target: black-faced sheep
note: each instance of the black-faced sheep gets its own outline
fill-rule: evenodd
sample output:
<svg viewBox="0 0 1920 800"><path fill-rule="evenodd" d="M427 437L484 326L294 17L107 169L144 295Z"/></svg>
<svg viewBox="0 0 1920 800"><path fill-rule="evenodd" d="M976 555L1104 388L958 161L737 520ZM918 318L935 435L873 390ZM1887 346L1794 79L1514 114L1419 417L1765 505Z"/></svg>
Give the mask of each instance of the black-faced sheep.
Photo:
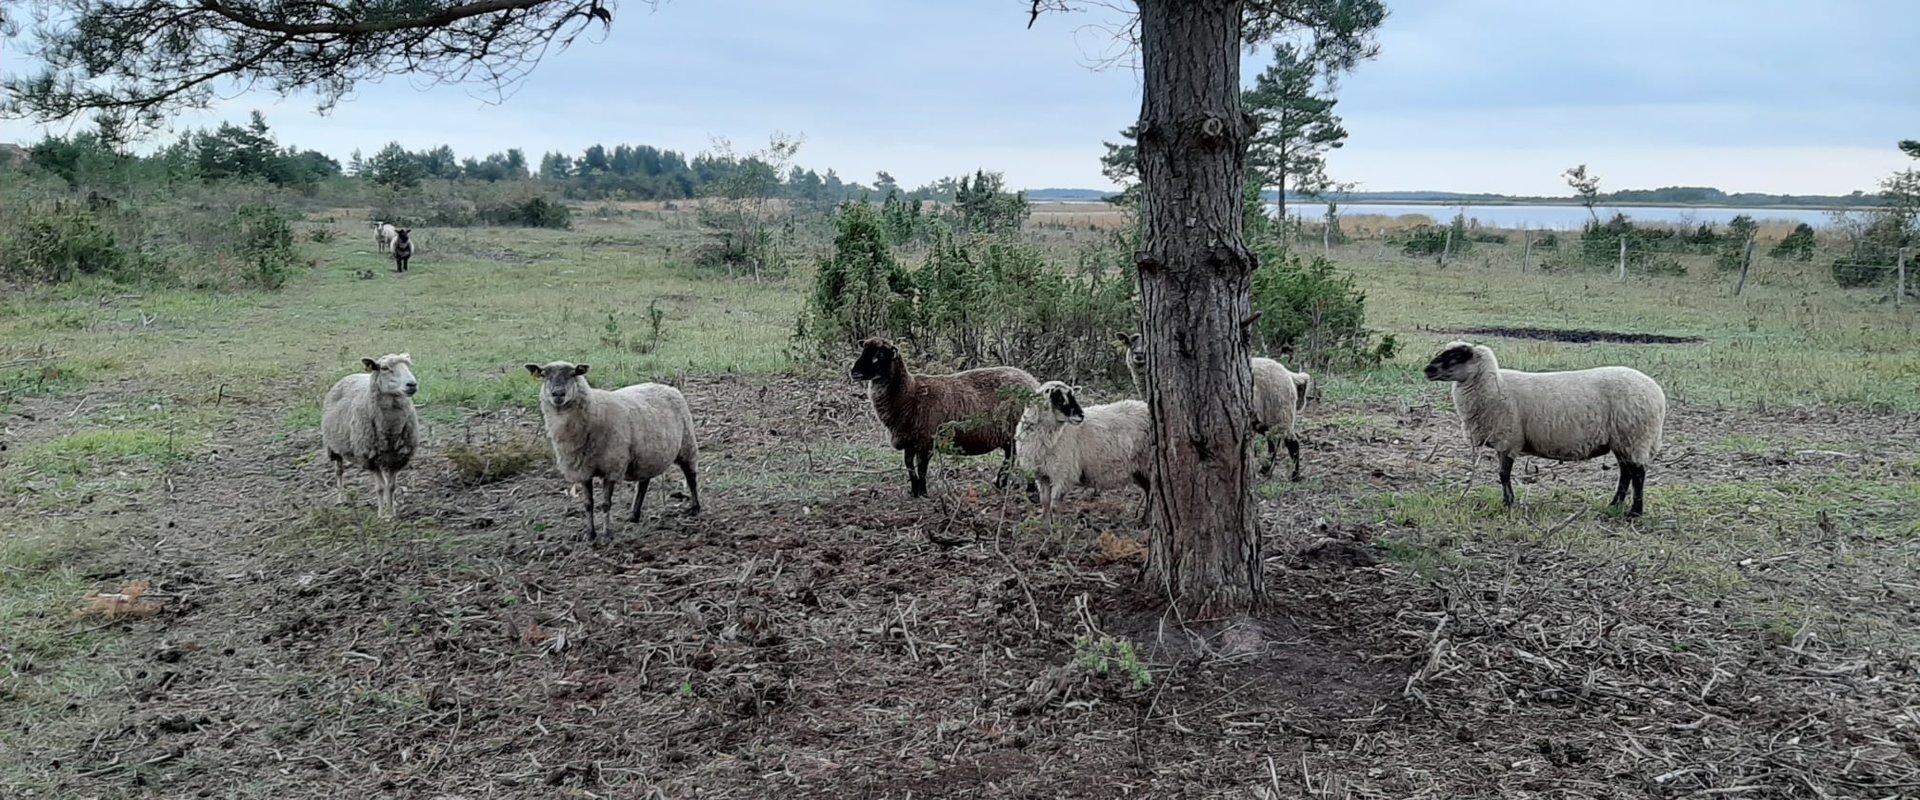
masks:
<svg viewBox="0 0 1920 800"><path fill-rule="evenodd" d="M561 477L582 489L586 505L589 542L597 538L593 482L596 477L603 481L609 530L615 490L622 479L638 483L629 521L640 521L643 502L651 480L677 464L685 479L690 500L688 515L697 515L701 509L696 468L697 446L691 413L683 394L673 387L648 382L611 391L592 388L585 379L590 367L557 361L545 365L525 364L526 371L542 380L541 410Z"/></svg>
<svg viewBox="0 0 1920 800"><path fill-rule="evenodd" d="M396 227L389 223L376 221L374 225L377 245L381 253L391 253L393 243L396 237L397 231Z"/></svg>
<svg viewBox="0 0 1920 800"><path fill-rule="evenodd" d="M1019 423L1016 439L1018 467L1035 475L1044 518L1052 519L1054 506L1070 488L1113 489L1133 484L1145 491L1149 485L1152 435L1150 413L1146 402L1129 399L1082 409L1075 389L1056 380L1040 385L1038 399L1026 408Z"/></svg>
<svg viewBox="0 0 1920 800"><path fill-rule="evenodd" d="M1657 383L1636 369L1613 366L1574 371L1533 373L1500 368L1491 348L1455 341L1442 349L1423 370L1429 381L1453 381L1452 396L1470 447L1486 446L1498 453L1503 502L1510 507L1515 502L1510 477L1515 457L1527 455L1562 461L1581 461L1613 453L1621 470L1611 506L1619 507L1631 487L1633 499L1628 515L1642 514L1646 468L1661 445L1666 407L1665 395Z"/></svg>
<svg viewBox="0 0 1920 800"><path fill-rule="evenodd" d="M1014 435L1024 407L1023 398L1039 386L1039 381L1025 371L1011 367L980 368L947 375L912 375L898 349L886 339L867 339L849 373L852 380L869 382L869 396L877 418L890 434L893 446L903 452L910 480L910 495L920 498L926 495L928 461L936 446L947 442L962 455L978 455L998 450L1006 454L999 485L1003 485L1014 458Z"/></svg>
<svg viewBox="0 0 1920 800"><path fill-rule="evenodd" d="M1267 458L1260 471L1263 475L1270 474L1277 459L1277 444L1284 443L1290 457L1292 469L1290 479L1300 481L1300 444L1295 429L1298 413L1304 409L1311 384L1310 374L1292 372L1275 360L1256 357L1250 360L1253 374L1253 429L1265 437L1267 446ZM1143 337L1139 333L1117 335L1126 349L1126 366L1133 379L1136 391L1144 398L1147 363L1147 352Z"/></svg>
<svg viewBox="0 0 1920 800"><path fill-rule="evenodd" d="M395 512L395 481L397 472L407 466L418 447L418 424L412 399L418 388L409 354L389 354L378 359L362 358L364 372L346 376L335 383L323 400L322 437L327 453L335 468L336 493L344 501L344 471L349 463L374 473L377 492L376 504L382 515L391 518Z"/></svg>
<svg viewBox="0 0 1920 800"><path fill-rule="evenodd" d="M408 263L414 250L414 246L410 238L411 228L400 228L395 230L395 238L391 245L391 253L396 265L396 272L403 273L407 272L409 268Z"/></svg>

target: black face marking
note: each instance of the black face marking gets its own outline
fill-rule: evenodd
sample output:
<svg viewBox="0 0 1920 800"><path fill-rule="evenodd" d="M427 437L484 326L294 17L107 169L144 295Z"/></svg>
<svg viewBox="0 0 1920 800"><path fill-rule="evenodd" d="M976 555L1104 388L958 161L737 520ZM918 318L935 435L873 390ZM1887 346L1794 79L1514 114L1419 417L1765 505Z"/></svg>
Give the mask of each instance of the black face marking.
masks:
<svg viewBox="0 0 1920 800"><path fill-rule="evenodd" d="M849 375L853 380L862 381L882 380L888 377L897 351L891 344L881 340L869 340L864 345L860 356L849 370Z"/></svg>
<svg viewBox="0 0 1920 800"><path fill-rule="evenodd" d="M1466 346L1455 346L1439 354L1433 361L1434 365L1442 368L1456 366L1472 360L1473 352L1471 348Z"/></svg>

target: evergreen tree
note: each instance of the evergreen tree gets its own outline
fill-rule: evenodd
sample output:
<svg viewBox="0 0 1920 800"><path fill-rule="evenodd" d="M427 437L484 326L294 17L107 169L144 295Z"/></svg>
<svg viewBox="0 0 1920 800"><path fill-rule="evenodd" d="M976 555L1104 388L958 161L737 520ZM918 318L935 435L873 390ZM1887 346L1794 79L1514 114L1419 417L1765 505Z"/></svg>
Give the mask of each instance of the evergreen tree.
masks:
<svg viewBox="0 0 1920 800"><path fill-rule="evenodd" d="M1332 96L1332 75L1324 64L1287 42L1276 46L1272 63L1255 78L1254 86L1242 93L1243 108L1257 118L1259 127L1249 142L1248 171L1263 188L1270 188L1278 192L1278 218L1285 219L1289 186L1299 195L1316 196L1330 187L1325 161L1327 151L1341 147L1348 135L1339 118L1331 112L1338 101Z"/></svg>

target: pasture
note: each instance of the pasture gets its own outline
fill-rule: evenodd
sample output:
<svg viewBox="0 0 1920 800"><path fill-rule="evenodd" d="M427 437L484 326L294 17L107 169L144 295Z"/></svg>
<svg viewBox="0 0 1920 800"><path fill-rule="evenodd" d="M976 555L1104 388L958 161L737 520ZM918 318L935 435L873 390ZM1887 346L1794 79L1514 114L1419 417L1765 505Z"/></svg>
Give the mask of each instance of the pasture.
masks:
<svg viewBox="0 0 1920 800"><path fill-rule="evenodd" d="M1331 251L1368 293L1369 326L1398 336L1401 352L1379 368L1325 374L1301 424L1305 480L1260 487L1272 600L1251 640L1192 640L1137 587L1133 492L1075 497L1052 530L1023 495L991 488L993 460L936 458L933 497L909 501L898 459L841 365L794 360L789 343L807 277L730 281L689 265L698 235L686 212L646 208L578 218L572 230L418 228L411 272L393 275L355 209L310 216L333 240L300 245L315 263L276 293L126 290L86 281L6 295L0 308L0 516L0 795L23 797L298 797L336 794L421 797L1080 796L1358 797L1779 795L1896 796L1920 787L1920 682L1920 321L1870 291L1838 290L1812 267L1763 259L1741 297L1704 263L1682 277L1519 270L1518 245L1482 245L1443 268L1363 240ZM1456 337L1490 343L1506 366L1530 371L1628 363L1662 381L1673 407L1642 520L1606 513L1612 462L1521 462L1516 509L1501 509L1491 458L1466 452L1443 385L1422 381L1418 366ZM591 549L548 456L527 362L591 362L597 387L655 379L683 389L700 429L704 516L656 494L644 522ZM378 520L364 474L338 505L317 434L319 395L363 357L407 350L415 357L424 450L400 479L399 520ZM1486 328L1594 330L1697 338L1678 344L1586 343L1461 333ZM1041 210L1028 225L1036 236L1063 241L1115 225L1092 210ZM1091 387L1096 402L1122 396L1118 385Z"/></svg>

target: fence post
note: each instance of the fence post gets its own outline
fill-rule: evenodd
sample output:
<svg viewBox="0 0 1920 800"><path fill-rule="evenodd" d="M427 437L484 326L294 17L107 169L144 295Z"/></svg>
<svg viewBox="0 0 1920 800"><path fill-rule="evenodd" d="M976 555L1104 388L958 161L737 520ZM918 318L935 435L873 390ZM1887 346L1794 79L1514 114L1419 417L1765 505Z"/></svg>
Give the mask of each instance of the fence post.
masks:
<svg viewBox="0 0 1920 800"><path fill-rule="evenodd" d="M1530 256L1533 240L1531 229L1524 230L1524 243L1522 267L1523 272L1528 270L1530 266Z"/></svg>
<svg viewBox="0 0 1920 800"><path fill-rule="evenodd" d="M1897 260L1897 277L1896 292L1894 296L1894 308L1899 308L1903 301L1907 286L1907 250L1903 248L1898 251Z"/></svg>
<svg viewBox="0 0 1920 800"><path fill-rule="evenodd" d="M1741 295L1751 266L1756 237L1750 234L1744 252L1741 264L1741 269L1734 293L1736 297Z"/></svg>
<svg viewBox="0 0 1920 800"><path fill-rule="evenodd" d="M1442 253L1438 262L1439 266L1444 267L1450 255L1453 238L1453 229L1450 225L1447 230L1447 233Z"/></svg>
<svg viewBox="0 0 1920 800"><path fill-rule="evenodd" d="M1330 234L1332 223L1332 218L1330 214L1328 220L1323 226L1323 254L1330 255Z"/></svg>
<svg viewBox="0 0 1920 800"><path fill-rule="evenodd" d="M1617 282L1625 283L1627 277L1626 267L1627 265L1627 241L1624 235L1619 240L1619 250L1617 274Z"/></svg>

